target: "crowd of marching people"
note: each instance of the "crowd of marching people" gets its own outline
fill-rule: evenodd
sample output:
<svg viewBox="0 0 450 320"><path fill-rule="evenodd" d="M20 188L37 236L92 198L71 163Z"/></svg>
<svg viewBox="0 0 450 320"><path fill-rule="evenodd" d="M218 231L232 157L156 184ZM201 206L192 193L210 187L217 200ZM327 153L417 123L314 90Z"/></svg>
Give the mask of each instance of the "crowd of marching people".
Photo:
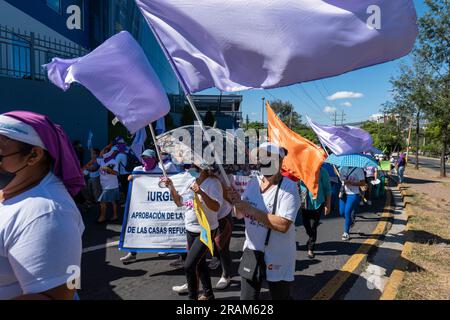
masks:
<svg viewBox="0 0 450 320"><path fill-rule="evenodd" d="M258 299L262 280L268 281L271 294L273 299L286 299L290 298L289 283L293 281L295 261L295 228L302 225L308 237L307 246L307 256L313 260L315 256L315 247L320 219L337 210L344 219L342 241L350 241L350 230L355 222L355 213L359 205L371 205L373 183L378 177L377 167L358 168L344 167L339 170L325 162L320 170L318 192L315 197L304 183L286 175L280 165L288 151L276 145L268 143L260 146L268 154L277 154L277 172L266 175L262 173L265 167L260 163L255 166L232 165L226 167L230 179L239 176L250 177L244 190L238 191L227 186L216 165L208 165L201 163L177 166L170 161L170 155L163 154L162 163L158 161L157 153L152 149L147 149L139 156L141 163L128 172L122 171L124 178L120 179L121 173L119 167L127 168L128 153L132 152L121 137L118 137L100 153L93 149L91 161L83 168L89 172L87 192L99 201L101 205L99 224L105 221L105 203L113 202L113 221L117 218L117 208L116 201L120 200L120 189L126 195L128 183L140 174L163 174L162 165L169 176L184 171L190 174L191 180L187 181L184 190L176 190L169 177L161 180L170 191L176 205L185 208L185 224L187 232L187 253L180 254L178 259L169 264L173 267L183 267L186 274L186 283L171 288L178 293L187 293L190 299L208 300L214 298L213 290L208 269L215 269L220 265L223 273L215 287L218 291L225 289L232 283L230 243L235 219L244 218L246 229L246 240L244 245L243 264L248 259L256 259L252 265L258 267L245 276L246 267L241 265L241 299ZM191 201L197 195L203 205L211 230L211 236L214 240L215 255L211 257L206 246L200 240L200 226ZM120 258L125 265L136 261L137 253L131 252ZM202 283L203 295L199 296L198 280ZM270 272L266 269L267 265L272 266ZM168 254L160 251L159 256ZM263 230L267 230L265 239ZM114 184L108 183L113 178ZM209 265L207 261L208 255L210 259Z"/></svg>
<svg viewBox="0 0 450 320"><path fill-rule="evenodd" d="M171 161L169 154L162 154L160 162L156 151L148 148L136 156L122 137L118 137L101 150L90 149L91 158L81 169L75 145L71 145L61 128L42 115L24 112L0 115L0 159L1 163L0 190L0 226L1 242L0 269L0 298L31 298L45 299L76 298L76 291L66 288L63 266L69 264L80 265L81 253L81 238L84 228L83 222L75 200L81 199L97 207L98 213L97 223L107 222L107 205L112 205L112 216L109 221L117 222L121 214L121 203L128 192L128 186L138 174L169 174L160 181L169 189L174 203L184 211L187 251L170 265L184 268L186 282L172 288L176 293L186 293L191 300L214 300L214 289L223 290L229 286L233 275L230 245L234 222L243 218L245 225L245 241L239 268L241 280L241 300L259 300L262 282L267 281L272 299L291 299L290 286L294 278L296 254L296 228L303 227L308 239L306 245L308 258L314 259L320 219L336 210L344 217L342 241L350 241L350 230L355 222L355 213L360 202L370 205L374 185L380 174L376 167L359 168L347 167L338 168L325 163L320 170L317 196L303 182L290 178L282 169L283 160L287 155L287 150L273 143L263 143L255 150L257 155L263 151L271 160L263 162L260 156L255 166L226 165L229 179L249 177L243 189L229 186L216 165L202 162L178 166ZM214 255L210 256L208 248L200 239L201 229L195 209L196 200L200 203L208 220L214 245ZM190 175L182 189L176 190L169 176L185 171ZM220 279L213 289L209 271L221 265L222 271ZM137 252L130 252L120 259L125 264L136 261ZM401 155L396 166L401 178L406 162Z"/></svg>

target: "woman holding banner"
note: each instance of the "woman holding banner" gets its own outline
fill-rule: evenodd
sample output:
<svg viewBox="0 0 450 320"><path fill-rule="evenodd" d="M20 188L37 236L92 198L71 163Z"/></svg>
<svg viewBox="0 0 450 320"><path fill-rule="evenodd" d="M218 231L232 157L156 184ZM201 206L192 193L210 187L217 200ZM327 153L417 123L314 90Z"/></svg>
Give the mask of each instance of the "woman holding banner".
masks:
<svg viewBox="0 0 450 320"><path fill-rule="evenodd" d="M169 178L162 178L166 185L170 190L173 199L177 206L186 208L185 215L185 224L187 233L187 244L188 252L184 267L187 280L188 294L190 300L213 300L214 296L208 266L206 262L206 255L208 251L208 246L201 241L201 233L205 231L198 220L198 208L201 207L206 215L210 230L210 239L214 239L219 226L218 219L218 213L224 202L223 195L223 190L220 181L214 176L215 166L202 163L196 165L191 169L192 179L188 180L184 189L179 194L172 182ZM198 278L202 282L204 294L198 297ZM194 172L196 167L198 171ZM196 202L198 198L199 203Z"/></svg>
<svg viewBox="0 0 450 320"><path fill-rule="evenodd" d="M287 153L285 149L272 143L265 143L251 153L254 157L257 150L259 158L260 175L250 180L241 200L239 193L229 188L229 197L235 206L237 218L245 218L246 232L246 240L244 244L244 251L239 270L241 277L241 300L258 300L263 279L267 281L272 299L277 300L290 300L290 285L294 278L296 254L295 228L294 223L300 207L300 197L296 183L289 179L282 176L281 171L281 164Z"/></svg>
<svg viewBox="0 0 450 320"><path fill-rule="evenodd" d="M141 166L138 166L133 169L132 174L128 176L128 181L133 181L134 177L140 174L162 174L162 169L158 165L158 161L155 150L147 149L141 154L142 164ZM127 264L131 263L136 260L137 256L137 252L129 252L128 254L120 258L120 260L123 264ZM172 174L177 173L176 167L172 166L167 171L167 173ZM160 253L160 255L166 255L166 253Z"/></svg>

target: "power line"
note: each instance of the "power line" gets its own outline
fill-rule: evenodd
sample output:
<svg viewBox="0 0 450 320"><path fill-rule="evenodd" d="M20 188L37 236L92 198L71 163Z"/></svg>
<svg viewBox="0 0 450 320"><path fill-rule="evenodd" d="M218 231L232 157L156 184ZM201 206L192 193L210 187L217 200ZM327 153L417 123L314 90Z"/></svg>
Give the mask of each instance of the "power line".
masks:
<svg viewBox="0 0 450 320"><path fill-rule="evenodd" d="M321 110L321 106L315 101L303 87L301 84L299 86L303 91L308 98L312 101L315 106L317 106L318 109Z"/></svg>
<svg viewBox="0 0 450 320"><path fill-rule="evenodd" d="M294 92L296 91L294 91L289 87L286 88L291 92L291 94L294 96L298 99L300 103L306 105L309 109L313 110L315 108L311 108L311 106L305 102L303 101L302 97L301 97ZM322 112L321 112L317 114L320 116L318 117L323 117ZM316 111L315 109L314 111Z"/></svg>
<svg viewBox="0 0 450 320"><path fill-rule="evenodd" d="M317 90L321 96L324 100L326 102L327 102L327 98L325 96L319 88L316 82L313 82L314 85Z"/></svg>

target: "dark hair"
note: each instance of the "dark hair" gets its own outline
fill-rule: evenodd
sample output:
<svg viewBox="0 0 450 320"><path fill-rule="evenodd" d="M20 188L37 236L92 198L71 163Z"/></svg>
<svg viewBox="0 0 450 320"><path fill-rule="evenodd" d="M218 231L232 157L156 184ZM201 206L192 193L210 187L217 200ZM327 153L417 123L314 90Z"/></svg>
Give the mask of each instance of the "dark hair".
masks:
<svg viewBox="0 0 450 320"><path fill-rule="evenodd" d="M31 153L33 148L35 147L35 146L22 142L18 141L18 142L20 146L20 154L21 156L25 156ZM44 149L44 155L46 159L46 164L50 166L53 164L53 160L50 154L47 150Z"/></svg>
<svg viewBox="0 0 450 320"><path fill-rule="evenodd" d="M99 155L101 151L99 150L101 149L95 148L93 149L94 153L97 153L95 154Z"/></svg>

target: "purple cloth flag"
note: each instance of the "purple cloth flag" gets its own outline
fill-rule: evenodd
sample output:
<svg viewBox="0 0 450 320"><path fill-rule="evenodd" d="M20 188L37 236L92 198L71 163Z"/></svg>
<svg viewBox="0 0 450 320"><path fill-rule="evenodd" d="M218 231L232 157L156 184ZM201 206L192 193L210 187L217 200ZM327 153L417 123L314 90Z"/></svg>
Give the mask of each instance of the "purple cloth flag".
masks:
<svg viewBox="0 0 450 320"><path fill-rule="evenodd" d="M66 60L58 58L54 58L51 63L43 66L47 68L49 80L65 91L69 89L72 82L77 82L83 85L90 91L126 126L129 131L133 133L166 115L170 110L170 105L164 89L141 47L128 32L123 31L113 36L89 54L75 59Z"/></svg>
<svg viewBox="0 0 450 320"><path fill-rule="evenodd" d="M186 92L192 93L212 87L225 91L238 91L254 88L274 88L334 76L361 68L393 60L408 54L414 45L417 34L417 16L412 0L235 0L231 1L217 0L135 0L175 69Z"/></svg>
<svg viewBox="0 0 450 320"><path fill-rule="evenodd" d="M356 127L348 126L325 126L316 124L307 116L307 120L312 129L316 134L323 145L327 147L336 155L345 155L357 153L361 153L372 150L373 145L373 140L370 134L364 130Z"/></svg>

